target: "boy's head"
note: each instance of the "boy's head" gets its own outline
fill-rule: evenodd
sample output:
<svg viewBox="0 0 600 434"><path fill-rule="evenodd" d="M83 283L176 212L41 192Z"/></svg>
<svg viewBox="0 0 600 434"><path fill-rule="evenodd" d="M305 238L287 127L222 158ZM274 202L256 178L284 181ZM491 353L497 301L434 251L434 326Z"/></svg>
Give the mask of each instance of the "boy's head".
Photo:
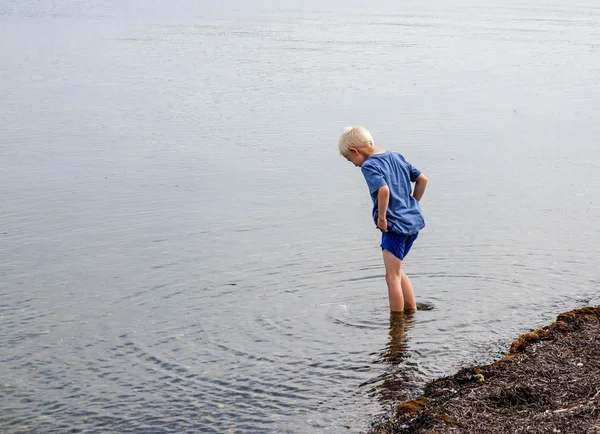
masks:
<svg viewBox="0 0 600 434"><path fill-rule="evenodd" d="M374 145L373 139L369 132L364 127L356 126L345 128L339 140L339 150L341 155L358 167L360 167L372 152Z"/></svg>

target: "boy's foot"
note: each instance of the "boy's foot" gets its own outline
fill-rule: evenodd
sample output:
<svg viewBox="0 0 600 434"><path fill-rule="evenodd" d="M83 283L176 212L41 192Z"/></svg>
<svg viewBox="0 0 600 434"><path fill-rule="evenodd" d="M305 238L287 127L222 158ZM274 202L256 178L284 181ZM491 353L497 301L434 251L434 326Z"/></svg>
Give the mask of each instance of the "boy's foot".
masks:
<svg viewBox="0 0 600 434"><path fill-rule="evenodd" d="M429 311L434 309L434 308L433 304L427 303L423 303L417 302L417 310L420 311Z"/></svg>

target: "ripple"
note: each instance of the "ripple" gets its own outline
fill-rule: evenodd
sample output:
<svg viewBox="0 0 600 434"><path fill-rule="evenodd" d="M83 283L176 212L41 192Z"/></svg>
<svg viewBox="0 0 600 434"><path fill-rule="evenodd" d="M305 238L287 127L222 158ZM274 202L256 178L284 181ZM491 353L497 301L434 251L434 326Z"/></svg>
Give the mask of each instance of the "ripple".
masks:
<svg viewBox="0 0 600 434"><path fill-rule="evenodd" d="M379 317L383 308L369 312L361 312L361 315L365 318L360 318L355 311L345 305L339 305L329 311L328 315L333 323L346 326L362 329L368 328L369 329L381 329L382 325L381 323L368 318L375 318Z"/></svg>
<svg viewBox="0 0 600 434"><path fill-rule="evenodd" d="M0 92L0 190L3 198L0 219L0 360L0 432L71 432L346 432L348 424L361 431L370 415L417 393L427 380L449 374L464 365L494 360L520 334L554 320L556 314L584 304L599 303L596 227L599 209L595 203L598 149L593 140L600 132L592 114L598 99L595 18L599 9L588 2L565 6L430 4L391 6L375 13L362 6L341 12L330 5L287 4L282 10L212 7L200 11L190 1L138 11L90 0L84 7L32 10L29 2L13 2L2 11L3 83ZM436 307L401 321L390 316L378 237L367 214L371 204L360 175L342 162L329 145L339 123L358 116L378 130L378 140L414 159L432 178L423 206L429 223L404 265L420 301ZM377 66L361 59L378 58Z"/></svg>

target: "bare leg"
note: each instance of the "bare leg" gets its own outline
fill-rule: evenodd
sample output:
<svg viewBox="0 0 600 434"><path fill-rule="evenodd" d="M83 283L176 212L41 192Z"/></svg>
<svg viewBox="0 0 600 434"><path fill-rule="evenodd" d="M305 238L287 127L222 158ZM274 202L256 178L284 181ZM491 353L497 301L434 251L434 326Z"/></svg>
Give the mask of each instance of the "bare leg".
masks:
<svg viewBox="0 0 600 434"><path fill-rule="evenodd" d="M406 307L410 310L417 311L417 306L413 288L412 283L402 269L401 274L401 287L403 295L404 302Z"/></svg>
<svg viewBox="0 0 600 434"><path fill-rule="evenodd" d="M401 278L402 273L401 268L401 261L389 251L384 249L383 252L383 258L386 271L386 281L388 289L388 293L390 308L391 312L400 312L404 311L404 301Z"/></svg>

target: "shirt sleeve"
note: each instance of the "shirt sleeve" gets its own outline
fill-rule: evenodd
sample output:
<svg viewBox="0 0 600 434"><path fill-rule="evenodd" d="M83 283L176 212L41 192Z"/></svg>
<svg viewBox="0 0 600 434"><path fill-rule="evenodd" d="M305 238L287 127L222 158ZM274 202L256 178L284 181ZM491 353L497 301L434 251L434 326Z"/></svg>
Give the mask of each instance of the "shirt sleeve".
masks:
<svg viewBox="0 0 600 434"><path fill-rule="evenodd" d="M408 170L409 168L410 181L413 182L420 176L422 172L418 170L418 169L408 162L407 161Z"/></svg>
<svg viewBox="0 0 600 434"><path fill-rule="evenodd" d="M363 164L361 170L364 176L369 189L369 193L373 194L381 187L387 184L383 175L381 169L376 166L372 165L367 165Z"/></svg>

